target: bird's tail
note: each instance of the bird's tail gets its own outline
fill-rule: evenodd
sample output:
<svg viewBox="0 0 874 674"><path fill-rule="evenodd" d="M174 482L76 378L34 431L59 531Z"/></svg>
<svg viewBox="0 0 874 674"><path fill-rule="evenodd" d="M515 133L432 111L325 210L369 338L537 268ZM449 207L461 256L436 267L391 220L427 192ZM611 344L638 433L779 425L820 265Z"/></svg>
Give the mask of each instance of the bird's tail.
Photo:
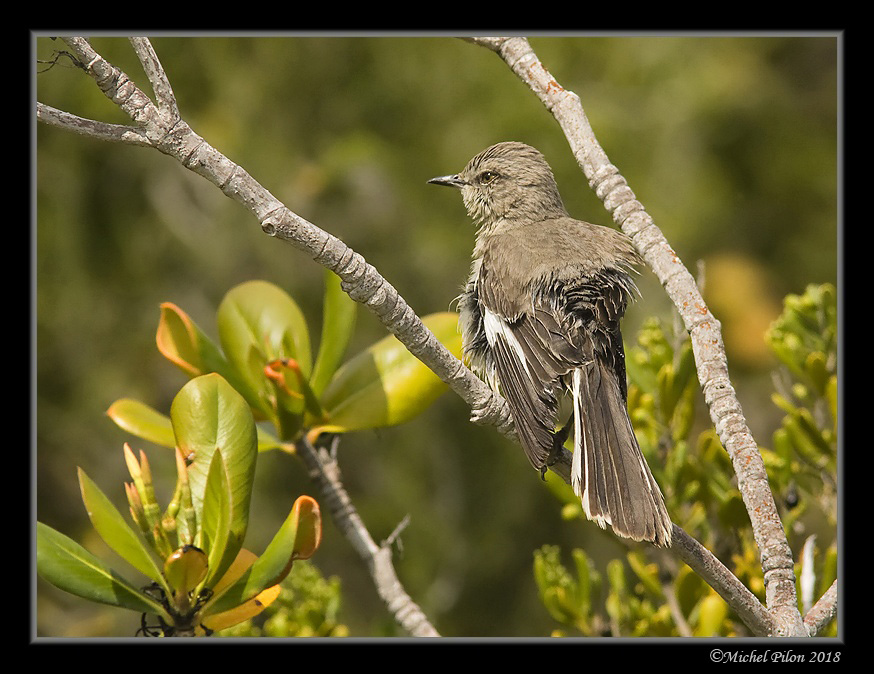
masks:
<svg viewBox="0 0 874 674"><path fill-rule="evenodd" d="M572 372L572 387L574 411L574 447L571 482L575 492L580 498L587 517L604 528L608 523L616 534L632 539L649 541L659 546L670 546L672 527L661 492L649 469L635 436L624 399L615 375L609 367L596 361L579 367Z"/></svg>

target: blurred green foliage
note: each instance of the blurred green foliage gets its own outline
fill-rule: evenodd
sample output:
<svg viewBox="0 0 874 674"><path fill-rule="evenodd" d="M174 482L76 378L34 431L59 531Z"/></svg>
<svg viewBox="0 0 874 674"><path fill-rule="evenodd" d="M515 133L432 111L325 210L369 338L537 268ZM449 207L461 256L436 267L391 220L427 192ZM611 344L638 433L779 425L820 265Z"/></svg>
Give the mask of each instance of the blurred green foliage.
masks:
<svg viewBox="0 0 874 674"><path fill-rule="evenodd" d="M288 37L262 38L165 36L153 39L185 118L196 132L241 165L299 214L341 238L380 270L421 315L447 309L467 275L473 233L460 205L433 192L424 181L459 169L478 151L496 141L514 139L534 144L548 156L571 214L605 224L608 216L586 184L556 123L499 58L487 50L450 37ZM837 282L837 138L838 44L835 36L531 37L532 46L561 85L579 94L599 141L686 264L706 261L705 297L724 326L732 377L756 438L769 438L785 414L769 402L773 357L763 348L751 355L733 335L746 335L753 316L764 316L764 327L779 314L781 297L809 283ZM182 305L198 325L208 325L228 288L255 277L271 281L293 296L307 317L320 316L322 270L292 248L265 236L245 211L203 180L153 150L111 145L36 124L35 436L38 519L74 535L83 518L65 505L78 498L75 465L94 466L92 477L101 485L122 479L118 463L106 459L126 435L102 416L112 400L131 396L165 410L183 380L163 363L152 338L161 301ZM583 548L597 565L624 554L624 546L594 526L558 518L555 501L517 449L492 430L467 424L468 410L455 396L444 396L424 416L396 428L361 433L340 452L346 485L376 537L410 514L399 571L406 588L447 636L539 636L554 628L531 577L530 551L547 544ZM343 578L344 621L352 635L370 635L381 612L369 578L341 536L328 528L320 552L320 569ZM37 100L85 117L129 123L84 74L60 60L56 67L34 66ZM271 493L307 490L308 480L282 455L260 456L253 507L264 516L249 529L264 545L285 517ZM130 634L137 628L87 612L40 586L37 615L40 635ZM628 310L624 334L635 336L647 316L669 316L669 303L651 274L639 277L643 299ZM143 73L126 39L96 36L95 48L147 89ZM691 471L731 475L717 442L690 442ZM383 325L362 311L350 351L359 351L385 336ZM37 36L35 57L49 60L60 44ZM694 409L693 438L708 423L700 403ZM156 474L174 475L170 456L152 466Z"/></svg>
<svg viewBox="0 0 874 674"><path fill-rule="evenodd" d="M809 285L803 295L787 295L782 312L765 337L787 371L777 380L792 389L794 404L775 392L775 404L786 413L781 427L773 433L774 448L761 448L782 520L797 560L799 609L806 610L836 579L837 541L836 473L837 469L837 318L835 288L829 284ZM688 335L666 329L658 319L647 320L627 358L630 382L629 406L641 446L665 494L672 520L713 552L763 602L764 582L758 553L728 456L712 429L703 430L693 441L689 422L698 392ZM685 565L676 563L656 548L634 546L621 558L611 559L600 569L583 549L571 550L573 573L562 564L558 546L544 546L534 555L534 575L544 607L561 626L553 635L618 636L749 636L747 629L725 602ZM806 563L813 563L813 587L801 588L802 544L811 537L820 544ZM580 517L581 508L571 501L564 508L567 516ZM821 636L834 636L838 627L833 622Z"/></svg>
<svg viewBox="0 0 874 674"><path fill-rule="evenodd" d="M279 597L257 618L220 632L216 636L233 637L300 637L304 636L327 637L339 637L348 636L348 627L338 620L342 603L341 590L341 579L336 576L325 578L314 564L304 561L295 564L290 574L282 583Z"/></svg>

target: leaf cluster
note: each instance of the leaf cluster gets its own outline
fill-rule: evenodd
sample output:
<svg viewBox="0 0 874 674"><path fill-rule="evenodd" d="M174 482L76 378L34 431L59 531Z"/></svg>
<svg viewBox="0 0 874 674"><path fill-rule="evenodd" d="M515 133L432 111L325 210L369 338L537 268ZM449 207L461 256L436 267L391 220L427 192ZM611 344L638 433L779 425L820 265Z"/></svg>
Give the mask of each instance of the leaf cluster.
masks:
<svg viewBox="0 0 874 674"><path fill-rule="evenodd" d="M231 289L221 301L216 316L219 339L218 345L180 308L170 303L163 304L156 339L160 352L190 377L212 372L222 375L244 397L257 420L269 422L274 431L258 426L259 450L284 449L306 432L312 441L322 433L340 433L401 424L419 414L448 388L393 336L385 337L344 362L343 358L355 327L356 305L340 287L340 278L326 270L323 320L319 352L313 363L309 328L300 307L290 296L274 284L258 280L245 282ZM119 426L159 444L171 447L168 419L142 402L124 399L112 405L108 413ZM460 354L461 345L456 313L444 312L425 317L423 321L454 354Z"/></svg>
<svg viewBox="0 0 874 674"><path fill-rule="evenodd" d="M109 499L81 468L79 472L81 492L91 523L110 549L149 579L150 584L138 588L76 542L40 522L37 529L37 570L45 580L72 594L90 600L143 613L142 631L147 634L192 636L224 628L256 615L279 595L278 583L287 575L294 560L310 558L321 540L321 521L318 503L306 496L298 497L285 522L260 557L243 548L248 522L257 448L254 419L245 401L220 375L210 374L193 378L174 398L170 416L175 441L178 478L171 501L163 511L157 502L148 460L142 451L138 460L126 443L124 456L133 482L125 485L133 527L128 524ZM146 614L156 616L158 625L148 625Z"/></svg>
<svg viewBox="0 0 874 674"><path fill-rule="evenodd" d="M795 518L812 505L810 499L800 498L796 491L811 497L818 502L831 525L836 525L834 501L836 495L838 396L837 303L835 288L829 284L808 286L802 295L789 294L784 301L784 311L767 332L766 339L782 366L774 375L775 389L771 399L785 414L780 428L773 432L773 447L765 455L773 482L784 489L793 506Z"/></svg>
<svg viewBox="0 0 874 674"><path fill-rule="evenodd" d="M682 567L670 581L663 581L657 564L638 551L629 551L625 560L611 559L600 572L591 557L583 550L577 548L571 551L572 565L570 570L562 564L558 546L544 546L534 553L534 575L542 602L551 615L562 627L554 630L552 636L674 636L678 634L677 617L667 600L668 592L682 616L684 633L693 636L713 636L721 633L729 611L725 602L688 567Z"/></svg>

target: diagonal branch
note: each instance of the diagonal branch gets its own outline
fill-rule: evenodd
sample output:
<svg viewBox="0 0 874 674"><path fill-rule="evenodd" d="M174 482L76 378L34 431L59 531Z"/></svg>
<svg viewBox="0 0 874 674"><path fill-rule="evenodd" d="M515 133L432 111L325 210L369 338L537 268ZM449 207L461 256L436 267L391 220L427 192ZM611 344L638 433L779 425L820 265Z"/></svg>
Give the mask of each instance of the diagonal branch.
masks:
<svg viewBox="0 0 874 674"><path fill-rule="evenodd" d="M495 51L521 80L526 83L557 120L570 144L574 155L592 187L616 222L632 239L641 254L662 283L679 312L691 337L699 380L716 430L733 463L741 493L751 520L754 536L760 551L766 589L766 602L776 621L775 634L783 636L806 636L797 605L792 554L771 491L761 455L749 429L731 383L719 324L706 305L693 278L598 143L577 95L563 88L544 67L525 38L471 38L472 42Z"/></svg>
<svg viewBox="0 0 874 674"><path fill-rule="evenodd" d="M158 108L171 119L177 119L181 117L175 96L165 71L161 64L151 43L147 38L137 37L131 37L130 41L150 82L155 95Z"/></svg>
<svg viewBox="0 0 874 674"><path fill-rule="evenodd" d="M694 571L710 585L732 608L756 636L772 636L775 629L775 621L773 617L750 590L706 548L674 523L672 534L672 550Z"/></svg>
<svg viewBox="0 0 874 674"><path fill-rule="evenodd" d="M135 122L142 144L154 147L220 188L224 194L241 204L256 217L265 233L289 243L341 277L343 290L375 314L398 339L476 411L478 422L495 424L504 435L512 434L513 425L506 403L496 395L437 340L397 291L360 255L340 240L291 211L241 167L226 157L197 134L179 117L174 103L170 103L171 91L154 72L150 77L154 86L163 90L166 101L162 107L157 106L124 73L101 57L85 38L72 37L64 40L104 94L119 106ZM139 47L148 62L147 71L161 68L153 51ZM128 140L120 131L91 134L106 140ZM67 129L74 126L68 119Z"/></svg>

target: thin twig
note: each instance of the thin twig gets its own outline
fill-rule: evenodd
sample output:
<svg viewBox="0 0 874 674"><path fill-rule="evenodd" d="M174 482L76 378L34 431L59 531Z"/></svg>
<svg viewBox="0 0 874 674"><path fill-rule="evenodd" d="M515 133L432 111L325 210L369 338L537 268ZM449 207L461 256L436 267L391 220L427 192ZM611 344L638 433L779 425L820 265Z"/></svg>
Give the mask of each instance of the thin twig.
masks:
<svg viewBox="0 0 874 674"><path fill-rule="evenodd" d="M158 107L164 114L176 119L180 118L177 102L168 78L149 39L138 37L131 37L130 41L150 82L153 89Z"/></svg>
<svg viewBox="0 0 874 674"><path fill-rule="evenodd" d="M405 529L409 526L411 519L409 514L406 514L395 528L382 543L382 547L390 547L396 543L398 546L400 552L402 548L400 536Z"/></svg>
<svg viewBox="0 0 874 674"><path fill-rule="evenodd" d="M81 135L104 141L116 142L149 147L153 146L150 140L136 127L106 123L80 117L37 102L37 120L62 129Z"/></svg>
<svg viewBox="0 0 874 674"><path fill-rule="evenodd" d="M682 612L676 593L670 583L664 582L662 585L662 590L673 620L679 634L684 637L694 637L693 631Z"/></svg>
<svg viewBox="0 0 874 674"><path fill-rule="evenodd" d="M321 503L331 513L333 521L367 566L379 595L399 624L412 636L432 637L440 636L421 609L404 590L393 567L390 541L380 546L371 537L340 480L339 469L328 450L315 447L304 437L296 444L297 450L322 494ZM398 535L398 528L388 538ZM408 517L400 523L405 527Z"/></svg>

